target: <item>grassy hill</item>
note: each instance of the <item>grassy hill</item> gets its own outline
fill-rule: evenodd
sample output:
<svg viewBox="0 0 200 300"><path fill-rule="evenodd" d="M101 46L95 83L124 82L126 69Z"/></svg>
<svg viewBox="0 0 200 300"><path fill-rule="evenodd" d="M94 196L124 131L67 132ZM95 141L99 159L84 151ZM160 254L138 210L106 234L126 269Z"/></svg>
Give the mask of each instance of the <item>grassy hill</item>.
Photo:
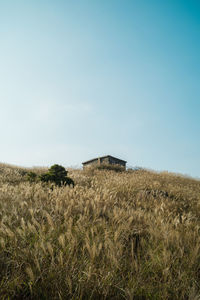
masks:
<svg viewBox="0 0 200 300"><path fill-rule="evenodd" d="M156 173L143 170L120 172L93 169L89 171L75 170L69 170L69 175L75 182L75 187L56 187L52 190L40 183L28 183L25 174L26 169L0 164L0 299L142 299L181 299L196 300L200 299L200 181L165 173ZM44 172L46 168L34 168L35 172L40 173Z"/></svg>

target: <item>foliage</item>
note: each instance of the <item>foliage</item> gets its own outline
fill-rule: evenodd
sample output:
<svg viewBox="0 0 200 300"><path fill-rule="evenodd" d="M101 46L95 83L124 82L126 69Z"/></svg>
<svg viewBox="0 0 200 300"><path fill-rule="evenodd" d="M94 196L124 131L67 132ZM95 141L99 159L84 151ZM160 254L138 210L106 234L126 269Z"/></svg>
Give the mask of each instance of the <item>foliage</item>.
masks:
<svg viewBox="0 0 200 300"><path fill-rule="evenodd" d="M73 190L65 185L57 186L52 190L39 182L30 183L23 180L17 169L1 165L0 171L0 299L141 299L192 300L199 299L200 289L200 181L170 174L146 172L142 171L117 173L104 170L95 172L92 176L80 170L70 170L70 174L74 179L76 184ZM45 170L33 170L38 176Z"/></svg>
<svg viewBox="0 0 200 300"><path fill-rule="evenodd" d="M27 180L30 182L36 182L37 176L37 174L35 172L31 171L27 173L26 176Z"/></svg>
<svg viewBox="0 0 200 300"><path fill-rule="evenodd" d="M67 172L64 167L57 164L55 164L49 168L48 172L44 173L37 174L37 173L32 171L28 172L26 172L26 178L30 183L42 181L40 182L51 183L52 183L58 186L65 185L70 185L74 186L74 182L71 178L67 177Z"/></svg>
<svg viewBox="0 0 200 300"><path fill-rule="evenodd" d="M42 182L49 182L54 183L59 186L64 185L73 185L74 187L74 183L72 179L68 177L67 176L67 172L64 167L57 164L51 166L47 173L39 175L41 176L39 177Z"/></svg>

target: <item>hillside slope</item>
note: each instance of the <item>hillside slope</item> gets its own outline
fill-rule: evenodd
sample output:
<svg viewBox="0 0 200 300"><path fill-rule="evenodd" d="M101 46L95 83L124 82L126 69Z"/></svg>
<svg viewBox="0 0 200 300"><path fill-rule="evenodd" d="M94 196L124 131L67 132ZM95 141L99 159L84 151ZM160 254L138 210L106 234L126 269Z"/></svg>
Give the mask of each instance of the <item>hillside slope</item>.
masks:
<svg viewBox="0 0 200 300"><path fill-rule="evenodd" d="M164 173L156 173L145 171L116 172L103 170L93 170L85 172L80 170L69 170L69 175L75 182L75 187L56 187L52 190L38 183L29 184L26 180L25 169L1 164L0 169L0 299L11 299L186 299L195 300L200 299L200 181ZM38 168L33 171L41 173L46 169Z"/></svg>

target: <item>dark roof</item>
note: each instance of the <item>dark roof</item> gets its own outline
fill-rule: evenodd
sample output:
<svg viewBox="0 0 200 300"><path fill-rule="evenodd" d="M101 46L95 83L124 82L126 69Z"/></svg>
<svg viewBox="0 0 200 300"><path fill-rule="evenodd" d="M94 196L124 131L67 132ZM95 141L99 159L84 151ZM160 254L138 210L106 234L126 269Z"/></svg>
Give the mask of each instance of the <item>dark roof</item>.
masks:
<svg viewBox="0 0 200 300"><path fill-rule="evenodd" d="M119 159L110 155L105 155L107 156L103 156L92 159L84 162L81 164L86 164L94 161L99 159L100 157L100 159L110 157L115 159L119 161L127 163L128 162L121 159Z"/></svg>

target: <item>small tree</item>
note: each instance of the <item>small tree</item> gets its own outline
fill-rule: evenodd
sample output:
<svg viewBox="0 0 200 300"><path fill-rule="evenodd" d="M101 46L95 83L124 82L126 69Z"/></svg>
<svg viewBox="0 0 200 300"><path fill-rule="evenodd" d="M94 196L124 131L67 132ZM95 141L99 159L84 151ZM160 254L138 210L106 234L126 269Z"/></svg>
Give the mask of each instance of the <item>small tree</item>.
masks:
<svg viewBox="0 0 200 300"><path fill-rule="evenodd" d="M73 185L74 187L74 182L71 178L67 177L67 173L68 173L63 166L56 164L52 166L51 166L48 171L47 173L40 175L40 180L43 182L50 182L54 183L59 186L63 185L61 184L68 185Z"/></svg>

